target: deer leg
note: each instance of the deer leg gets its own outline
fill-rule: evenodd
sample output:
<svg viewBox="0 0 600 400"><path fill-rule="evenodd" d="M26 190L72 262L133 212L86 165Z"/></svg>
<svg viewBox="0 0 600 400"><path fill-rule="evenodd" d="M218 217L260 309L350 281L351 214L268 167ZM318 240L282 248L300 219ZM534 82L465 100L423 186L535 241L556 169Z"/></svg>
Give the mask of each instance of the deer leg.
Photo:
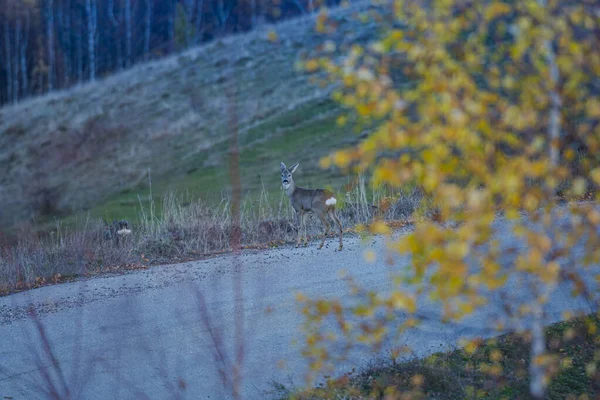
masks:
<svg viewBox="0 0 600 400"><path fill-rule="evenodd" d="M306 219L308 216L308 214L304 212L302 222L303 220L304 234L304 246L307 246L308 244L308 237L307 228Z"/></svg>
<svg viewBox="0 0 600 400"><path fill-rule="evenodd" d="M329 214L333 220L334 220L337 225L339 229L339 250L341 251L343 247L343 240L342 242L343 236L343 230L341 222L338 217L335 209L329 210Z"/></svg>
<svg viewBox="0 0 600 400"><path fill-rule="evenodd" d="M324 213L322 212L316 212L317 215L324 225L325 227L325 232L323 236L322 240L319 246L318 245L318 249L320 249L324 246L325 240L329 233L330 225L326 218Z"/></svg>
<svg viewBox="0 0 600 400"><path fill-rule="evenodd" d="M299 221L298 226L298 234L296 247L299 247L301 242L302 234L302 228L304 219L304 215L303 211L299 211L298 214Z"/></svg>

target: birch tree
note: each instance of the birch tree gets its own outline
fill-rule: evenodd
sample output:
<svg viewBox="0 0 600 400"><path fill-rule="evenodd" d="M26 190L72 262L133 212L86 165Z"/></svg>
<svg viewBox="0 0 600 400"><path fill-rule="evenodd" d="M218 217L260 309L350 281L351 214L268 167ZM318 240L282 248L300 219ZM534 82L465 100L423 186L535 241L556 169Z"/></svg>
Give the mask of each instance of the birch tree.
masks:
<svg viewBox="0 0 600 400"><path fill-rule="evenodd" d="M195 35L192 30L195 26L193 22L195 13L194 14L194 9L196 1L194 0L183 0L183 6L186 20L184 26L184 31L186 47L190 47L194 43Z"/></svg>
<svg viewBox="0 0 600 400"><path fill-rule="evenodd" d="M15 24L14 41L15 39L14 54L14 60L9 61L14 64L14 70L13 93L13 103L17 103L19 100L20 79L19 77L20 73L19 60L19 55L21 44L20 45L21 33L21 20L19 15L17 15Z"/></svg>
<svg viewBox="0 0 600 400"><path fill-rule="evenodd" d="M167 26L168 24L167 30L168 44L169 52L172 53L175 49L175 27L176 5L176 0L167 0L168 7Z"/></svg>
<svg viewBox="0 0 600 400"><path fill-rule="evenodd" d="M93 82L95 81L96 71L96 60L95 56L96 46L97 15L97 7L96 0L85 0L85 4L87 23L87 28L88 42L89 80Z"/></svg>
<svg viewBox="0 0 600 400"><path fill-rule="evenodd" d="M200 43L202 39L202 26L204 11L204 0L197 0L196 2L196 6L195 29L195 39L194 41L196 45L200 44Z"/></svg>
<svg viewBox="0 0 600 400"><path fill-rule="evenodd" d="M11 58L11 50L10 27L8 18L6 18L4 25L4 50L5 58L4 62L6 71L6 84L7 82L6 91L6 95L7 101L11 101L13 97L13 78Z"/></svg>
<svg viewBox="0 0 600 400"><path fill-rule="evenodd" d="M216 15L218 26L222 34L225 29L227 21L230 15L232 7L226 4L224 0L217 0L215 5L216 9Z"/></svg>
<svg viewBox="0 0 600 400"><path fill-rule="evenodd" d="M46 0L46 35L47 39L48 65L48 90L51 91L54 89L55 77L55 56L54 33L54 9L53 0Z"/></svg>
<svg viewBox="0 0 600 400"><path fill-rule="evenodd" d="M79 84L83 83L83 65L84 53L83 46L85 31L84 17L82 12L79 12L78 24L77 25L75 41L76 49L77 78L78 85Z"/></svg>
<svg viewBox="0 0 600 400"><path fill-rule="evenodd" d="M20 51L20 55L21 81L21 92L24 97L29 96L29 87L27 57L30 27L30 13L28 9L25 12L25 26L23 30L23 34L19 51Z"/></svg>
<svg viewBox="0 0 600 400"><path fill-rule="evenodd" d="M152 30L152 0L145 0L145 15L144 22L145 20L144 29L144 61L148 61L150 53L150 45Z"/></svg>
<svg viewBox="0 0 600 400"><path fill-rule="evenodd" d="M71 78L71 29L72 31L71 22L71 5L70 0L63 0L60 5L57 14L60 36L60 40L62 49L63 67L63 80L62 84L64 87L68 86Z"/></svg>
<svg viewBox="0 0 600 400"><path fill-rule="evenodd" d="M532 298L503 304L508 315L498 330L527 331L525 337L531 338L530 393L534 398L545 398L547 385L556 370L544 339L543 320L556 289L565 282L573 287L573 295L587 300L591 311L598 312L600 248L600 212L597 206L600 177L600 89L597 84L600 71L599 20L594 6L587 1L547 2L540 0L480 2L436 0L431 2L397 1L380 15L365 14L363 18L382 22L382 36L368 44L352 43L342 55L331 53L336 47L333 39L320 56L304 62L305 71L324 73L335 88L332 97L349 111L337 121L343 125L349 120L376 126L376 130L356 146L341 150L322 160L322 168L334 166L350 171L371 171L373 185L418 186L435 206L432 218L417 218L413 232L390 241L389 249L411 256L409 269L395 272L390 293L362 293L357 282L352 292L365 294L360 305L346 306L333 300L300 298L308 323L305 353L316 371L333 364L330 342L344 341L343 350L359 342L378 345L390 335L384 316L406 315L406 323L399 328L400 332L418 324L419 302L425 298L440 305L443 320L458 321L486 306L493 293L511 298L506 282L519 280ZM499 213L511 224L512 233L522 245L503 250L493 234ZM390 228L380 220L369 227L373 233L390 233ZM331 334L323 322L330 319L340 327L341 334ZM564 121L572 121L568 143L563 135ZM324 14L316 28L325 31L328 22ZM558 198L568 205L559 208Z"/></svg>
<svg viewBox="0 0 600 400"><path fill-rule="evenodd" d="M125 4L124 5L125 31L126 41L125 40L126 46L126 53L125 62L127 67L131 66L132 60L132 19L131 0L124 0Z"/></svg>

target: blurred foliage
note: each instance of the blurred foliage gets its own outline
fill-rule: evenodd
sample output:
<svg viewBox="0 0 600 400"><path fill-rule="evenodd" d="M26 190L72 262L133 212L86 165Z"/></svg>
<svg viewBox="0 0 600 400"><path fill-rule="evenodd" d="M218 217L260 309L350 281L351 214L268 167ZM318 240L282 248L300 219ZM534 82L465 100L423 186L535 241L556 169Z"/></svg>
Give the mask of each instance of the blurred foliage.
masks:
<svg viewBox="0 0 600 400"><path fill-rule="evenodd" d="M341 377L329 379L316 387L301 391L296 391L281 385L277 391L281 398L302 400L315 399L339 399L343 398L364 399L401 397L407 399L438 398L463 400L477 398L498 399L529 398L528 380L529 344L521 335L507 334L495 338L479 341L471 348L435 353L423 359L412 359L400 362L393 358L393 351L390 358L371 363L365 369L349 371ZM600 373L597 354L600 349L597 332L600 327L600 320L596 314L554 324L545 329L549 346L549 374L553 377L548 388L547 399L596 399L600 389Z"/></svg>
<svg viewBox="0 0 600 400"><path fill-rule="evenodd" d="M393 289L385 293L363 291L358 283L350 283L356 302L350 306L335 300L299 298L306 318L307 334L304 353L310 360L314 373L332 369L336 362L333 345L343 343L344 354L359 342L380 347L385 339L418 325L418 314L423 298L440 304L443 320L457 321L486 306L491 296L506 289L510 279L518 279L532 298L527 304L506 303L508 319L493 326L499 330L516 329L524 322L532 323L531 389L537 397L548 383L550 360L544 356L542 322L547 303L561 282L570 281L575 295L594 302L600 275L591 281L589 268L600 264L600 213L595 189L600 182L600 66L599 19L593 4L587 1L486 1L450 0L408 1L396 0L385 15L370 11L358 16L367 23L380 23L381 37L365 45L351 44L339 58L334 43L323 48L321 55L304 63L305 70L325 72L327 82L336 85L332 97L350 111L337 122L343 124L354 121L379 125L377 131L355 146L339 151L320 161L323 168L334 166L355 171L372 170L373 185L418 185L439 209L433 218L420 219L411 233L390 241L390 250L411 256L410 266L392 273ZM495 235L494 222L500 216L507 219L519 246L506 249ZM324 12L317 20L316 29L325 33L331 27ZM372 233L390 233L382 223L374 223ZM406 315L400 327L390 328L400 315ZM367 254L367 261L375 260L374 254ZM559 200L567 204L557 208Z"/></svg>

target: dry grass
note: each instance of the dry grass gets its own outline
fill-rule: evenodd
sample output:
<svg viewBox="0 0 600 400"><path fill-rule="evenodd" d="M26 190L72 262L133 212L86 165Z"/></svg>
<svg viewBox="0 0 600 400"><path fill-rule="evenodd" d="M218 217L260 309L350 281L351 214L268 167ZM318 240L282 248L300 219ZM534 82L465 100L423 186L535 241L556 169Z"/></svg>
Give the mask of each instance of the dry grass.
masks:
<svg viewBox="0 0 600 400"><path fill-rule="evenodd" d="M141 208L139 222L130 237L118 244L105 238L106 224L99 220L82 219L74 228L64 228L60 224L40 235L23 228L19 234L17 242L0 250L0 294L85 275L143 267L147 265L182 261L231 250L230 240L232 227L230 201L225 197L218 206L210 205L200 200L186 201L184 196L172 193L164 197L160 205L150 201L150 206ZM295 242L297 233L296 218L287 198L282 191L278 201L271 201L272 197L264 189L258 198L247 196L241 207L241 243L244 248L269 248ZM350 229L356 225L369 223L375 218L392 221L407 218L421 205L422 196L418 191L404 192L380 189L367 192L367 186L362 178L348 193L339 205L339 215L345 229ZM317 217L309 219L308 234L314 238L322 234L322 226Z"/></svg>

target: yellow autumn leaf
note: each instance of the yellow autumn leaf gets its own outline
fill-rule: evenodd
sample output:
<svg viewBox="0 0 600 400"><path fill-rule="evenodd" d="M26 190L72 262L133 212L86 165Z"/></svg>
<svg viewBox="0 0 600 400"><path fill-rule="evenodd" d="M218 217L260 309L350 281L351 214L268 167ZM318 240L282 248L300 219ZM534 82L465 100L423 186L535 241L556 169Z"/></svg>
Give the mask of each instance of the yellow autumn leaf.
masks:
<svg viewBox="0 0 600 400"><path fill-rule="evenodd" d="M508 4L495 1L489 6L485 9L485 19L490 20L506 14L510 12L512 8Z"/></svg>
<svg viewBox="0 0 600 400"><path fill-rule="evenodd" d="M596 98L592 98L587 101L586 106L586 110L588 117L595 118L600 118L600 99Z"/></svg>
<svg viewBox="0 0 600 400"><path fill-rule="evenodd" d="M381 221L377 221L370 226L370 231L374 234L388 234L392 231L391 230L385 223Z"/></svg>
<svg viewBox="0 0 600 400"><path fill-rule="evenodd" d="M371 263L375 262L376 258L376 254L375 253L373 250L367 250L364 254L365 261L369 262L367 263Z"/></svg>
<svg viewBox="0 0 600 400"><path fill-rule="evenodd" d="M405 310L410 313L414 313L416 310L416 302L412 297L402 293L396 290L391 296L392 303L395 308L401 309Z"/></svg>
<svg viewBox="0 0 600 400"><path fill-rule="evenodd" d="M309 299L302 293L298 292L295 297L297 302L305 302Z"/></svg>
<svg viewBox="0 0 600 400"><path fill-rule="evenodd" d="M337 151L336 153L335 151L333 158L333 162L339 167L343 168L347 167L350 163L351 159L349 155L346 151Z"/></svg>
<svg viewBox="0 0 600 400"><path fill-rule="evenodd" d="M271 42L275 42L278 41L278 37L277 33L273 30L270 30L267 35L267 39Z"/></svg>
<svg viewBox="0 0 600 400"><path fill-rule="evenodd" d="M314 72L315 71L319 68L319 64L317 60L313 59L306 61L304 65L306 71L310 72Z"/></svg>
<svg viewBox="0 0 600 400"><path fill-rule="evenodd" d="M331 164L331 158L329 157L324 157L319 160L319 164L320 168L325 169L326 169L330 168Z"/></svg>
<svg viewBox="0 0 600 400"><path fill-rule="evenodd" d="M572 189L575 196L582 196L585 194L587 185L585 179L580 177L574 180Z"/></svg>

